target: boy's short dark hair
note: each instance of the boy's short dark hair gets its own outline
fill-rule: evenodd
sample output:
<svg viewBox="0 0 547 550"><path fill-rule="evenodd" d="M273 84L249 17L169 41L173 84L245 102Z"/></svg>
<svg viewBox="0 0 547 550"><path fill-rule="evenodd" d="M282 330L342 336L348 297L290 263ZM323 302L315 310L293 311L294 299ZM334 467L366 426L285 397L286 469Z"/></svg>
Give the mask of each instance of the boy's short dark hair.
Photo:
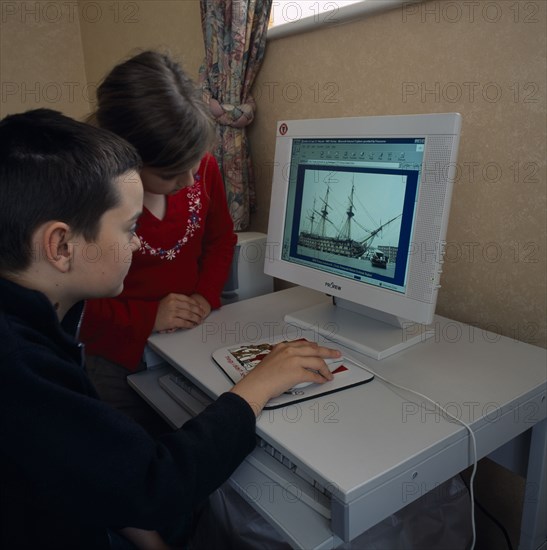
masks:
<svg viewBox="0 0 547 550"><path fill-rule="evenodd" d="M118 206L120 197L113 183L115 178L133 169L138 169L141 163L139 155L131 145L111 132L76 121L50 109L38 109L24 113L7 116L0 123L0 273L23 271L30 265L33 255L31 240L32 234L42 224L50 220L58 220L67 223L75 233L82 234L87 241L94 241L98 235L102 215L108 210Z"/></svg>

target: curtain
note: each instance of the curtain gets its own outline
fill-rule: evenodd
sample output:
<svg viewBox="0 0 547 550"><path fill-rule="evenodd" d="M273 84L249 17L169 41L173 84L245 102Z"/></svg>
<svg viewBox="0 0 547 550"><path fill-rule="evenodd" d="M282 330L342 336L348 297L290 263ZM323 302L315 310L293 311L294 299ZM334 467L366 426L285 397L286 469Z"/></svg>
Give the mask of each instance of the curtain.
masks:
<svg viewBox="0 0 547 550"><path fill-rule="evenodd" d="M272 0L200 0L202 29L204 37L206 56L200 71L200 81L204 97L217 124L217 143L214 153L223 174L229 208L236 232L248 228L251 212L254 207L255 190L249 146L245 130L254 118L255 104L250 91L263 59L266 43L266 36Z"/></svg>

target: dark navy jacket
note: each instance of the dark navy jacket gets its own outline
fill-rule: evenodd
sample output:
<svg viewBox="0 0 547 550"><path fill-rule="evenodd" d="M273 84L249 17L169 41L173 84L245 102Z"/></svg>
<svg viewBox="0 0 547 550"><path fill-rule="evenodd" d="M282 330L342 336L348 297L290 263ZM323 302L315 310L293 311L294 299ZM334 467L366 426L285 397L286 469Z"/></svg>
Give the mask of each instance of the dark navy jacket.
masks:
<svg viewBox="0 0 547 550"><path fill-rule="evenodd" d="M68 319L61 325L51 304L44 295L0 278L0 486L0 547L12 550L19 548L73 550L108 548L107 528L130 526L159 530L167 537L185 531L193 509L227 478L254 446L255 419L252 410L244 400L231 393L224 394L199 416L185 424L183 428L155 441L138 425L100 401L84 370L82 346L67 331Z"/></svg>

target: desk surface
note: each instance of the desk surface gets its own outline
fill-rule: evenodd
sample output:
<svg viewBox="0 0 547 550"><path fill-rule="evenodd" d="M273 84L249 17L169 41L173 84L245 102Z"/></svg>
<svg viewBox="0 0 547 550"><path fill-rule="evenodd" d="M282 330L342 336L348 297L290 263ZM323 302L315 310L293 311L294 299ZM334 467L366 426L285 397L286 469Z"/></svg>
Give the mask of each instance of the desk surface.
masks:
<svg viewBox="0 0 547 550"><path fill-rule="evenodd" d="M315 472L324 485L332 489L333 494L343 504L374 493L390 484L391 500L398 498L404 507L403 488L410 482L423 493L464 469L473 461L467 431L459 424L442 419L430 404L420 409L421 400L413 394L392 387L377 378L368 384L274 411L264 411L257 423L257 433L282 451L296 464ZM379 362L336 345L346 354L356 358L387 379L425 394L472 427L477 434L478 459L486 455L546 417L545 389L547 356L546 350L436 316L434 323L435 336ZM150 338L151 346L211 397L216 397L230 389L231 383L211 358L211 353L220 347L245 342L263 340L274 334L297 336L296 329L288 329L283 322L283 314L329 299L320 293L298 287L229 305L213 313L203 325L190 331L155 335ZM380 504L376 513L373 509L367 522L371 525L384 518L386 509Z"/></svg>

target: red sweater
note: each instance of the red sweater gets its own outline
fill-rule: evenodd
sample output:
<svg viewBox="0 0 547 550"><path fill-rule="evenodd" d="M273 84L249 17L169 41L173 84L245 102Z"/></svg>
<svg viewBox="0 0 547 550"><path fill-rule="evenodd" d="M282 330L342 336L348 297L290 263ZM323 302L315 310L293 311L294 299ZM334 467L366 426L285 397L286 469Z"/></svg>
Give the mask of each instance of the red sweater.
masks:
<svg viewBox="0 0 547 550"><path fill-rule="evenodd" d="M164 220L159 220L145 208L139 220L137 233L141 241L141 249L133 255L132 265L125 280L123 292L115 298L88 300L81 329L80 338L86 344L87 354L101 356L134 372L140 362L147 339L151 334L160 300L170 293L190 294L199 293L215 308L220 307L220 297L232 259L234 247L237 240L227 205L223 182L217 163L212 155L206 155L201 162L194 185L172 196L167 196L167 206Z"/></svg>

